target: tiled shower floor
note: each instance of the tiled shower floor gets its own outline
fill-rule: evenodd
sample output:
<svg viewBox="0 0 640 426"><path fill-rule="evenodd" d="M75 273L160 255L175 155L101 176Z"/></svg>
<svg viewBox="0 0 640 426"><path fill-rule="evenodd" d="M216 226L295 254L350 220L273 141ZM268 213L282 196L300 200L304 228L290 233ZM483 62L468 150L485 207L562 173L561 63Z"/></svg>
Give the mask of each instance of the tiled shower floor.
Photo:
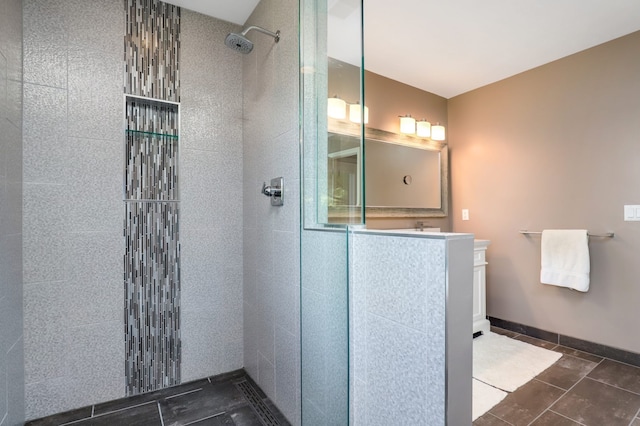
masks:
<svg viewBox="0 0 640 426"><path fill-rule="evenodd" d="M493 327L492 331L519 340L562 353L563 355L557 362L530 381L510 394L502 401L474 422L472 426L506 426L510 425L555 426L640 426L640 368L523 335Z"/></svg>
<svg viewBox="0 0 640 426"><path fill-rule="evenodd" d="M93 426L175 426L179 425L210 426L254 426L291 425L254 382L249 378L243 369L233 372L197 381L158 391L87 407L27 422L28 426L58 425Z"/></svg>

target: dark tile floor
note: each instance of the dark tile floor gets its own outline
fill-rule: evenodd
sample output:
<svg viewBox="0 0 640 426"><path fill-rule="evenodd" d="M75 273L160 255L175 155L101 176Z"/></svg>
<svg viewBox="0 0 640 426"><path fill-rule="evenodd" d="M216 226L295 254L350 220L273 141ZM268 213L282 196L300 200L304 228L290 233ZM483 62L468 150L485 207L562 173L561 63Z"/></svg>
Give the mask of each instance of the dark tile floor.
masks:
<svg viewBox="0 0 640 426"><path fill-rule="evenodd" d="M291 425L260 389L249 377L243 369L233 372L145 394L108 402L71 411L28 422L26 426L58 426L63 425L86 426L112 426L116 425L137 426L260 426Z"/></svg>
<svg viewBox="0 0 640 426"><path fill-rule="evenodd" d="M502 329L491 327L492 331L519 340L562 353L563 355L557 362L530 381L507 396L504 400L473 422L473 426L518 426L522 425L541 426L574 426L578 425L593 426L640 426L640 368Z"/></svg>

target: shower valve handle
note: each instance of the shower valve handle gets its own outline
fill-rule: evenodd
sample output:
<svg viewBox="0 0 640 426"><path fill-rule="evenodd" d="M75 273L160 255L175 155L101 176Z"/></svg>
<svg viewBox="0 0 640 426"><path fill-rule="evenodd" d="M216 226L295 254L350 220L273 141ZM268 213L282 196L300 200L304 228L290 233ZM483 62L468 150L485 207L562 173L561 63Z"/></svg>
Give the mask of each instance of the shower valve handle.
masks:
<svg viewBox="0 0 640 426"><path fill-rule="evenodd" d="M283 184L283 177L271 179L270 185L267 185L264 181L261 191L261 193L271 198L271 206L283 206Z"/></svg>
<svg viewBox="0 0 640 426"><path fill-rule="evenodd" d="M277 187L272 187L271 185L267 186L265 181L264 183L263 181L263 186L261 192L265 195L269 197L277 197L281 196L281 189Z"/></svg>

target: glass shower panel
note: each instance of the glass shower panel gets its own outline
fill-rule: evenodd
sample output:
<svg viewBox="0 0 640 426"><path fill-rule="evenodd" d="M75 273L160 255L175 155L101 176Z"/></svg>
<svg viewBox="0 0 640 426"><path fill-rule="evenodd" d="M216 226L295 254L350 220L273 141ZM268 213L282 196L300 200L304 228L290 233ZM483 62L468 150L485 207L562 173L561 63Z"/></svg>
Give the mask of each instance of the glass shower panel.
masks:
<svg viewBox="0 0 640 426"><path fill-rule="evenodd" d="M300 42L302 150L301 290L301 417L303 425L346 425L350 424L349 397L350 388L349 351L349 287L348 234L350 227L363 225L363 161L362 142L364 112L360 108L361 120L356 119L356 110L364 104L362 96L362 0L300 0ZM348 64L349 73L343 73L342 64ZM344 133L361 137L342 138Z"/></svg>
<svg viewBox="0 0 640 426"><path fill-rule="evenodd" d="M368 120L368 108L364 107L362 61L362 2L358 0L302 0L301 9L304 13L301 19L303 25L301 47L303 90L305 104L303 109L306 162L304 168L307 178L315 178L306 192L307 198L313 193L316 210L312 215L307 215L314 223L327 224L359 224L363 222L364 191L363 186L363 155L362 144L363 124ZM341 135L356 136L354 145L354 139L344 139Z"/></svg>
<svg viewBox="0 0 640 426"><path fill-rule="evenodd" d="M329 230L303 230L301 265L302 282L301 287L301 378L302 425L347 425L349 421L349 344L348 321L347 228Z"/></svg>

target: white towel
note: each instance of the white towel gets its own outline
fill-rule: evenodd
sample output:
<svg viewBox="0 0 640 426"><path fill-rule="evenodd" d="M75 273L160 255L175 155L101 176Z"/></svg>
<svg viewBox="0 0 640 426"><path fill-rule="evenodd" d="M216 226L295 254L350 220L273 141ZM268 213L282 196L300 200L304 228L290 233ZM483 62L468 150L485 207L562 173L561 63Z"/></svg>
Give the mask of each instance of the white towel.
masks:
<svg viewBox="0 0 640 426"><path fill-rule="evenodd" d="M566 287L584 292L588 291L589 285L590 262L588 244L588 235L586 230L543 230L541 245L541 270L540 279L541 283Z"/></svg>

